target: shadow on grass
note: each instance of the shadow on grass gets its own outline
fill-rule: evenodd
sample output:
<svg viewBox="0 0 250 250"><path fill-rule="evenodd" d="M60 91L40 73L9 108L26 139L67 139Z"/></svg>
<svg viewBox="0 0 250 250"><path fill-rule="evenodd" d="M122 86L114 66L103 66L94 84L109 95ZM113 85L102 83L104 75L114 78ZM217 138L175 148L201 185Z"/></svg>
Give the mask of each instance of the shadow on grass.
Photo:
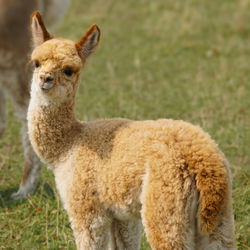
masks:
<svg viewBox="0 0 250 250"><path fill-rule="evenodd" d="M42 182L44 183L40 183L39 186L39 187L36 192L41 195L45 198L53 199L54 201L55 197L55 193L53 189L47 182Z"/></svg>
<svg viewBox="0 0 250 250"><path fill-rule="evenodd" d="M18 186L17 188L12 188L4 190L0 190L0 207L3 208L10 208L18 206L18 205L23 203L26 202L26 199L22 198L24 199L15 200L11 199L11 194L12 194L18 190Z"/></svg>
<svg viewBox="0 0 250 250"><path fill-rule="evenodd" d="M0 208L6 208L11 209L9 208L15 207L28 201L27 200L26 198L21 198L17 200L12 199L11 196L13 193L17 192L18 188L17 186L16 188L12 188L3 190L0 190ZM45 200L46 199L55 199L55 194L53 190L49 184L45 182L41 183L39 183L38 186L35 191L34 195L43 196Z"/></svg>

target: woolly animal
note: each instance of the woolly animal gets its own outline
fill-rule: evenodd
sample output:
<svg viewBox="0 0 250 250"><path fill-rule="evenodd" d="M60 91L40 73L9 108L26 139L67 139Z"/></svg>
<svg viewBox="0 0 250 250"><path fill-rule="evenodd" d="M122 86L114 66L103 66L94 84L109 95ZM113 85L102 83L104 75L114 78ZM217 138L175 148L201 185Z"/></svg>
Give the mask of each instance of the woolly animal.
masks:
<svg viewBox="0 0 250 250"><path fill-rule="evenodd" d="M121 118L82 122L77 120L74 112L76 91L81 70L86 60L96 49L100 36L100 30L97 25L92 25L78 42L60 38L52 38L46 29L39 13L35 12L31 18L32 35L35 47L31 57L35 67L31 87L31 98L28 110L28 131L32 146L41 159L53 169L57 187L65 208L68 213L78 249L140 249L142 224L152 249L234 249L234 224L232 212L231 187L229 168L226 160L212 139L198 127L185 122L168 119L141 121L133 121Z"/></svg>
<svg viewBox="0 0 250 250"><path fill-rule="evenodd" d="M12 198L17 199L21 198L33 193L37 184L38 179L41 168L41 162L34 152L28 138L27 129L27 112L30 95L30 87L31 71L27 69L28 55L30 52L30 40L29 21L31 13L37 9L41 10L45 14L45 18L51 26L54 26L61 21L69 5L70 0L14 0L8 1L4 0L0 0L0 139L4 132L6 125L5 96L8 95L15 109L16 115L22 123L22 142L24 150L24 156L25 160L24 167L24 174L19 189L16 193L12 194Z"/></svg>

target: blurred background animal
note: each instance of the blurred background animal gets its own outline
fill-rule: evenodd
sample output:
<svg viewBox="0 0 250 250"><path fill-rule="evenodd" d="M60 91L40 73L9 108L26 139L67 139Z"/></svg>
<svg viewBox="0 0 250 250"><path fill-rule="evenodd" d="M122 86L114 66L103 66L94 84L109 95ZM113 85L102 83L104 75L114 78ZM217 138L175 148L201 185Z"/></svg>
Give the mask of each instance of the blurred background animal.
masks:
<svg viewBox="0 0 250 250"><path fill-rule="evenodd" d="M24 154L25 160L23 177L18 191L12 194L12 198L17 199L25 197L29 194L33 193L37 184L42 164L32 149L27 134L26 114L30 96L30 77L31 75L27 64L30 51L30 37L29 22L30 14L35 10L39 10L43 15L50 28L53 28L61 22L72 0L0 0L0 87L0 136L1 138L6 127L6 111L5 107L6 103L6 95L8 95L15 109L16 116L19 118L22 124L22 142L24 150Z"/></svg>

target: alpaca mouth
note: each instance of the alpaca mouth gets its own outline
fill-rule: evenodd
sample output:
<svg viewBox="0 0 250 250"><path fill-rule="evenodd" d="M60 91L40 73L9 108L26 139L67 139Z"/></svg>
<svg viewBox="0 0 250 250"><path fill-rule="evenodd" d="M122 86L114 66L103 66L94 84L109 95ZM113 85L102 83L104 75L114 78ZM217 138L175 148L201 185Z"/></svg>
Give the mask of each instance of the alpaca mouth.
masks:
<svg viewBox="0 0 250 250"><path fill-rule="evenodd" d="M55 85L51 82L45 82L40 85L40 86L42 90L42 91L47 92L49 92L54 86Z"/></svg>

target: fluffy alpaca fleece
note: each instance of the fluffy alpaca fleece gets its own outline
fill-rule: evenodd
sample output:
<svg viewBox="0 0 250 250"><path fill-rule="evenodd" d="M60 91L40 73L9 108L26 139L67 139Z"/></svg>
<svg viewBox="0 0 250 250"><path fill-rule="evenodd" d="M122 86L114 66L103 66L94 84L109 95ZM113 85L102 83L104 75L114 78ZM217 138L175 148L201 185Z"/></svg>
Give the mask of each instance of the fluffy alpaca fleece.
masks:
<svg viewBox="0 0 250 250"><path fill-rule="evenodd" d="M4 0L0 0L0 139L4 132L6 125L5 95L8 95L15 109L15 113L22 124L22 142L24 150L24 156L25 160L23 177L19 189L16 193L12 194L12 198L17 199L21 198L33 193L37 184L42 164L33 150L28 137L27 130L27 112L30 96L30 85L31 73L27 66L28 58L28 54L30 54L30 40L29 21L31 13L38 8L43 13L46 20L50 26L54 26L60 22L69 6L70 0L12 0L8 1Z"/></svg>
<svg viewBox="0 0 250 250"><path fill-rule="evenodd" d="M95 24L89 29L78 43L66 39L52 38L45 28L40 15L36 11L31 18L33 41L36 46L31 58L35 66L31 90L31 97L28 113L28 131L32 146L41 159L50 165L55 175L56 184L65 207L69 215L78 249L140 249L141 232L143 223L148 241L153 249L234 249L234 223L232 214L231 183L228 164L212 139L198 127L185 122L166 119L151 121L132 121L124 119L107 119L90 122L81 122L76 119L74 113L75 99L80 71L89 55L95 50L100 38L100 30Z"/></svg>

